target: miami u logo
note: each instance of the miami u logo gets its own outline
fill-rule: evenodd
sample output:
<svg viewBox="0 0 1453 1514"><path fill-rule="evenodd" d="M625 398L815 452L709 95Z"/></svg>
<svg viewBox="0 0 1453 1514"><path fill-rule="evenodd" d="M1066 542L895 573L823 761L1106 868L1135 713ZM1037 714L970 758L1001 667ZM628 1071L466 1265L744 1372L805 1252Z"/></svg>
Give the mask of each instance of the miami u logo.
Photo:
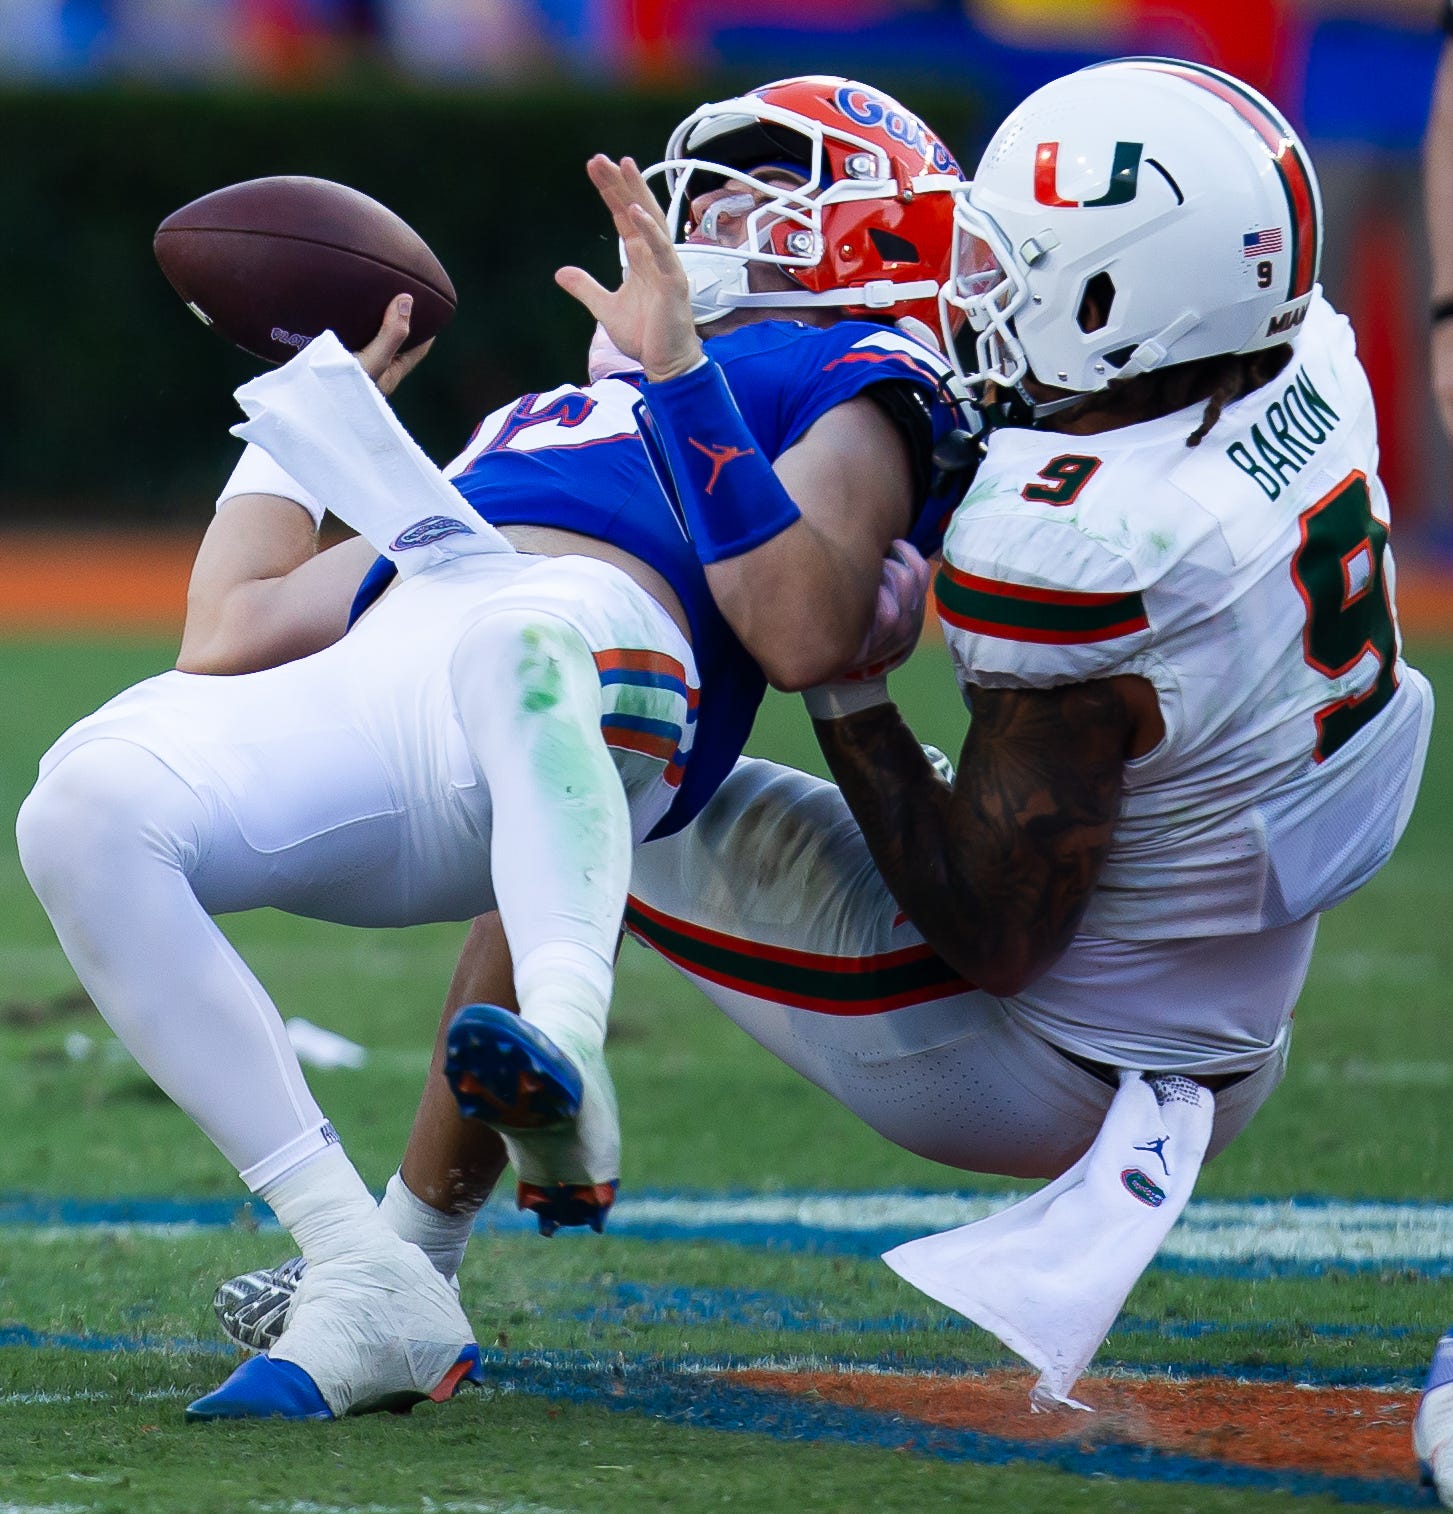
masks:
<svg viewBox="0 0 1453 1514"><path fill-rule="evenodd" d="M1038 144L1035 161L1034 190L1037 203L1054 208L1093 208L1127 204L1135 198L1143 143L1116 142L1108 190L1097 199L1082 201L1066 200L1059 195L1057 185L1057 164L1060 142Z"/></svg>

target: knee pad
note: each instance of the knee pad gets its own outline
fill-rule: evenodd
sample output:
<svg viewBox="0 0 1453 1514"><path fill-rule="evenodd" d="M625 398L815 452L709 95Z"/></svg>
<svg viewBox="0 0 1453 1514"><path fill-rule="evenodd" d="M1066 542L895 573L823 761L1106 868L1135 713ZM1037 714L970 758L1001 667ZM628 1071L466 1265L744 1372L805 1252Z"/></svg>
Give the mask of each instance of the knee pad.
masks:
<svg viewBox="0 0 1453 1514"><path fill-rule="evenodd" d="M481 618L462 635L452 660L451 679L457 697L465 691L478 689L481 678L487 679L497 694L513 699L524 712L541 713L559 704L562 699L580 691L582 677L595 678L594 656L582 635L563 619L522 607L497 610Z"/></svg>
<svg viewBox="0 0 1453 1514"><path fill-rule="evenodd" d="M167 831L167 817L176 807L171 798L178 790L194 805L190 791L154 755L128 741L97 739L84 742L61 756L38 781L17 814L16 834L21 866L42 903L51 889L109 872L109 862L128 849L154 848L158 837Z"/></svg>

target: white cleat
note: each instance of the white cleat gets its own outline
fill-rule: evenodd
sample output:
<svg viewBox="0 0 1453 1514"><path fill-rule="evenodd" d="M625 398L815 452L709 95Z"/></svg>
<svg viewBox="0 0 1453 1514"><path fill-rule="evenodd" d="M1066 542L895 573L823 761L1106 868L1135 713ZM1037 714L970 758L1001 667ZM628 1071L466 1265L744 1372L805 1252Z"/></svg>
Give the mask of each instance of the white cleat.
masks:
<svg viewBox="0 0 1453 1514"><path fill-rule="evenodd" d="M1438 1341L1415 1419L1413 1433L1414 1450L1420 1464L1425 1482L1433 1486L1442 1505L1453 1510L1453 1329Z"/></svg>
<svg viewBox="0 0 1453 1514"><path fill-rule="evenodd" d="M310 1376L335 1417L405 1404L431 1396L475 1339L455 1293L418 1247L399 1241L383 1256L311 1264L299 1282L285 1329L269 1353L271 1360L292 1362Z"/></svg>
<svg viewBox="0 0 1453 1514"><path fill-rule="evenodd" d="M482 1382L480 1353L454 1291L417 1247L391 1236L375 1254L314 1263L303 1272L287 1315L287 1326L267 1355L248 1357L218 1389L189 1405L185 1417L192 1422L225 1419L327 1419L382 1410L404 1412L425 1399L441 1402L453 1396L465 1382Z"/></svg>

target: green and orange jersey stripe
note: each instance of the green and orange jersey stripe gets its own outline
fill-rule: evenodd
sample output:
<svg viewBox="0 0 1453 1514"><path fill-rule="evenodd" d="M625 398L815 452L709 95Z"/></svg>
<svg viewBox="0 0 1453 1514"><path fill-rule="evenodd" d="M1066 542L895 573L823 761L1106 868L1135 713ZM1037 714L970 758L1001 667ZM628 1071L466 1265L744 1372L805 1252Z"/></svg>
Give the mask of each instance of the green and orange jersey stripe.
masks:
<svg viewBox="0 0 1453 1514"><path fill-rule="evenodd" d="M1287 296L1290 301L1310 293L1316 278L1320 232L1317 197L1311 171L1287 122L1261 99L1237 81L1210 68L1180 60L1149 57L1120 59L1097 67L1129 64L1178 77L1200 86L1232 107L1258 134L1269 149L1279 174L1290 214L1292 271Z"/></svg>
<svg viewBox="0 0 1453 1514"><path fill-rule="evenodd" d="M864 957L844 957L768 945L739 938L668 915L632 896L627 902L625 928L639 940L690 974L758 999L828 1015L859 1016L894 1010L971 991L975 987L956 973L924 943Z"/></svg>
<svg viewBox="0 0 1453 1514"><path fill-rule="evenodd" d="M1101 593L1042 588L968 573L944 561L934 585L941 619L957 628L1006 640L1052 644L1087 644L1101 642L1147 630L1149 622L1141 592Z"/></svg>

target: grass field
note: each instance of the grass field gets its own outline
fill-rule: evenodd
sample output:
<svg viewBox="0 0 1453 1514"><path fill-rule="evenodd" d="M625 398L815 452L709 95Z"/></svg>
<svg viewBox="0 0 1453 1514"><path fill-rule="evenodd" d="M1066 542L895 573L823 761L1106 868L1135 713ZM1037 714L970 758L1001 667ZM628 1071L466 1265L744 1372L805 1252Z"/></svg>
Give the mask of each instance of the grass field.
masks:
<svg viewBox="0 0 1453 1514"><path fill-rule="evenodd" d="M1419 810L1397 859L1375 883L1324 922L1286 1083L1246 1134L1203 1174L1195 1203L1133 1296L1084 1388L1105 1412L1067 1425L1027 1415L1027 1376L993 1339L912 1292L874 1259L883 1245L967 1218L971 1198L1016 1186L934 1167L890 1147L761 1052L645 951L626 946L610 1040L628 1156L613 1234L539 1240L508 1209L491 1210L464 1266L463 1294L488 1358L489 1387L443 1407L334 1425L185 1428L180 1408L226 1374L235 1358L214 1330L208 1300L218 1277L286 1255L287 1238L261 1227L228 1165L123 1055L83 1001L17 866L10 825L0 829L0 1344L0 1510L434 1511L852 1510L1196 1511L1425 1506L1406 1439L1409 1409L1432 1341L1453 1316L1453 1056L1444 985L1453 975L1453 790L1437 734ZM315 1074L314 1085L366 1179L380 1189L399 1155L462 926L366 934L260 913L225 925L284 1010L345 1033L370 1048L365 1069ZM110 693L171 661L163 641L13 640L0 648L0 784L12 817L47 742ZM941 650L926 647L897 689L922 735L955 752L964 723ZM818 766L795 701L778 700L759 726L756 750ZM1453 673L1453 652L1426 646L1415 657L1441 688Z"/></svg>

